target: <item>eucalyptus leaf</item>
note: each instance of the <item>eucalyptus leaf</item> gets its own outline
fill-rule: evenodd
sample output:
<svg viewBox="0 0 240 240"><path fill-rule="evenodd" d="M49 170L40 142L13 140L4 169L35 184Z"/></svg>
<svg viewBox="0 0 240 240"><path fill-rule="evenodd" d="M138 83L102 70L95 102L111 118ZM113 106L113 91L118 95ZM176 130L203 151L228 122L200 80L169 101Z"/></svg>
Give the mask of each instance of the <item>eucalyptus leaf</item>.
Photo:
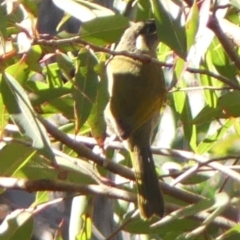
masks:
<svg viewBox="0 0 240 240"><path fill-rule="evenodd" d="M0 239L8 240L21 239L30 239L32 232L33 223L32 222L33 211L20 209L12 212L6 217L0 226Z"/></svg>
<svg viewBox="0 0 240 240"><path fill-rule="evenodd" d="M129 22L128 19L121 15L112 15L114 16L103 17L84 23L82 26L80 33L81 38L88 42L93 43L99 45L104 45L112 43L117 42L122 35L124 30L129 26Z"/></svg>
<svg viewBox="0 0 240 240"><path fill-rule="evenodd" d="M181 58L185 59L187 55L187 42L185 26L182 23L182 13L178 7L178 6L173 3L169 1L164 0L160 1L156 0L151 0L152 8L156 21L157 29L159 37L160 40L167 45L177 53Z"/></svg>
<svg viewBox="0 0 240 240"><path fill-rule="evenodd" d="M81 128L88 118L96 98L99 84L99 80L98 75L95 71L94 68L98 63L97 59L93 53L93 52L87 49L82 49L79 53L77 58L76 65L76 72L74 80L73 96L75 104L74 106L74 110L76 122L76 128L77 132Z"/></svg>
<svg viewBox="0 0 240 240"><path fill-rule="evenodd" d="M1 163L0 174L2 176L12 176L18 172L23 167L34 157L36 150L32 148L29 147L29 146L18 143L11 143L6 145L1 149L0 154Z"/></svg>
<svg viewBox="0 0 240 240"><path fill-rule="evenodd" d="M75 0L63 0L59 1L57 0L53 0L54 4L67 13L83 22L90 21L90 20L104 16L110 16L114 14L110 9L106 8L103 7L97 4L90 2L83 1L79 0L73 1Z"/></svg>
<svg viewBox="0 0 240 240"><path fill-rule="evenodd" d="M218 101L218 107L222 109L225 114L230 117L239 117L240 115L240 91L232 91L234 92L230 92L220 97Z"/></svg>
<svg viewBox="0 0 240 240"><path fill-rule="evenodd" d="M22 134L24 134L29 137L32 141L33 147L40 151L44 155L48 158L54 161L54 156L51 149L49 140L46 132L44 128L38 119L25 92L22 88L20 84L9 74L5 72L3 75L3 78L1 84L2 95L4 103L12 119L19 128Z"/></svg>

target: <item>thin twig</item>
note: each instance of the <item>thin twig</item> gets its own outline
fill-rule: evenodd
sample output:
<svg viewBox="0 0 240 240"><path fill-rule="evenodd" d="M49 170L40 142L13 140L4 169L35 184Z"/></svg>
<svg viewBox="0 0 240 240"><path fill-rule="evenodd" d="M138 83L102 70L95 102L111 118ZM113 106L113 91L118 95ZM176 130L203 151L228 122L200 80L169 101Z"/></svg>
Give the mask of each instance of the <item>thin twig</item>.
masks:
<svg viewBox="0 0 240 240"><path fill-rule="evenodd" d="M228 168L217 162L215 161L220 160L224 160L232 158L239 158L239 156L232 155L216 158L210 159L204 156L196 154L192 152L182 150L170 149L162 149L152 146L151 150L153 154L166 155L164 156L179 157L188 160L193 160L197 162L198 164L203 165L207 165L211 168L215 170L217 170L223 173L233 179L239 182L240 182L240 174L233 170ZM124 147L122 143L115 141L117 142L109 142L108 147L120 149L124 149ZM76 137L76 140L78 140L78 137Z"/></svg>
<svg viewBox="0 0 240 240"><path fill-rule="evenodd" d="M228 87L222 87L206 86L195 86L197 87L192 87L180 88L176 87L176 88L170 91L171 92L187 91L194 91L209 90L216 91L229 90L232 88Z"/></svg>
<svg viewBox="0 0 240 240"><path fill-rule="evenodd" d="M136 202L136 195L120 189L103 185L103 184L98 185L94 184L82 185L84 184L71 183L63 181L58 180L42 179L32 180L28 179L21 179L10 177L0 177L0 187L3 188L22 190L29 192L44 191L55 191L74 192L78 192L81 194L87 194L102 195L106 196L110 198L121 199L130 202ZM114 191L110 190L114 188Z"/></svg>
<svg viewBox="0 0 240 240"><path fill-rule="evenodd" d="M85 46L88 46L95 51L104 52L114 56L119 55L125 56L143 62L151 62L159 65L162 67L166 67L170 68L174 67L174 64L165 63L160 61L145 54L138 54L132 53L125 51L117 51L111 50L107 48L98 46L88 42L82 39L78 36L75 36L75 37L63 39L53 39L49 40L43 39L35 39L34 42L36 44L48 45L53 46L63 45L76 44L81 44ZM204 69L197 69L188 67L187 66L186 71L193 73L205 75L207 75L216 79L226 84L234 89L240 90L240 85L233 80L231 80L223 76L216 74Z"/></svg>
<svg viewBox="0 0 240 240"><path fill-rule="evenodd" d="M129 169L108 159L99 156L95 154L87 147L81 143L74 140L54 126L46 120L39 116L40 121L41 121L49 134L59 141L75 151L78 155L86 159L90 160L108 170L130 180L135 180L134 173ZM170 186L163 182L159 182L161 188L164 193L181 200L188 203L195 203L204 198L202 196L180 189Z"/></svg>
<svg viewBox="0 0 240 240"><path fill-rule="evenodd" d="M178 208L180 207L176 205L171 203L168 203L167 208L168 206L168 211L172 213L169 215L168 215L159 221L151 225L152 228L155 228L164 227L164 223L166 220L167 222L169 218L172 218L172 215L177 214L175 213L179 212L183 210ZM221 216L217 216L212 222L212 224L222 228L228 229L231 228L236 225L236 223L232 221L230 221L226 219ZM187 219L188 218L202 222L206 220L209 217L210 213L204 211L204 212L197 213L188 217L187 215Z"/></svg>
<svg viewBox="0 0 240 240"><path fill-rule="evenodd" d="M41 121L44 125L49 133L55 138L59 141L65 144L72 149L81 156L92 161L108 170L128 179L135 180L133 172L129 169L121 165L100 157L97 155L91 152L91 150L82 144L72 139L51 124L42 118ZM192 203L196 203L205 197L171 186L163 182L159 182L161 188L164 193L174 198L178 199L182 201L190 204ZM195 157L193 153L184 151L176 150L165 149L159 150L159 148L152 148L155 153L170 156L174 156L189 160ZM236 211L230 206L223 215L227 218L235 221L239 217L235 215ZM116 141L114 145L116 149L117 148L122 147L122 144ZM107 161L107 164L102 163Z"/></svg>

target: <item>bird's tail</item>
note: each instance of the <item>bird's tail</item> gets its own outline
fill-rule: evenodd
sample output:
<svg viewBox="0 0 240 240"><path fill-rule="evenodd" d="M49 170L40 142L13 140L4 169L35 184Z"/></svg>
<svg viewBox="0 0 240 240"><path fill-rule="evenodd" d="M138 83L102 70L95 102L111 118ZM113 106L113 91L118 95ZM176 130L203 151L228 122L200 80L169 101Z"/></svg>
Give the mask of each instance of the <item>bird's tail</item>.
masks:
<svg viewBox="0 0 240 240"><path fill-rule="evenodd" d="M164 200L160 189L157 175L155 171L155 167L150 147L141 147L134 145L130 151L133 167L134 167L136 180L138 191L138 205L140 212L141 217L144 219L148 219L155 215L162 217L164 214Z"/></svg>

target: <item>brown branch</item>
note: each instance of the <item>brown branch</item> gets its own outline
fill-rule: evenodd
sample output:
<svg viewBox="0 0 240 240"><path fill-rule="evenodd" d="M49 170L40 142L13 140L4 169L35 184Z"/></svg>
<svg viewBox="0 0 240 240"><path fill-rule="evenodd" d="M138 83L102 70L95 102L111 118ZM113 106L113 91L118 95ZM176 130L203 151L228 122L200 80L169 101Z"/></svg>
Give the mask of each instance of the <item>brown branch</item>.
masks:
<svg viewBox="0 0 240 240"><path fill-rule="evenodd" d="M79 136L67 135L63 133L51 124L45 120L41 118L45 127L51 136L52 136L56 139L69 147L75 151L79 156L92 161L106 169L119 175L127 179L131 180L135 180L133 172L129 169L119 164L113 162L104 158L102 158L95 154L91 152L91 150L80 142L86 143L85 144L90 147L97 145L95 139L87 137ZM164 193L188 203L195 203L204 198L199 195L195 194L170 186L164 182L160 182L160 185ZM109 147L117 149L124 149L123 145L119 142L111 142ZM23 141L16 140L8 137L3 140L8 142L13 141L21 142L23 144L30 144ZM82 168L82 164L79 161L71 160L71 163L75 164L77 168L78 167ZM18 130L12 126L14 125L8 125L8 129L13 129L11 130L15 131ZM84 154L85 151L90 151L87 158ZM100 180L99 182L109 185L110 184ZM58 155L59 151L53 150L53 152ZM72 159L72 157L68 157L67 160ZM103 162L109 163L104 165ZM84 150L82 153L82 147ZM96 180L95 176L93 180Z"/></svg>
<svg viewBox="0 0 240 240"><path fill-rule="evenodd" d="M57 128L43 118L39 116L39 118L42 123L50 135L59 141L75 151L78 155L86 159L90 160L108 170L112 172L130 180L135 180L134 173L129 169L108 159L99 156L95 154L87 147L83 144L78 142L62 132ZM199 195L188 192L184 190L169 186L169 185L163 182L160 182L160 185L164 193L171 196L188 203L195 203L204 198Z"/></svg>
<svg viewBox="0 0 240 240"><path fill-rule="evenodd" d="M240 174L235 171L228 168L217 162L214 162L209 159L208 158L201 155L196 154L192 152L189 152L181 150L162 149L155 148L155 149L153 152L155 151L163 154L164 155L170 155L172 156L184 158L188 160L190 159L195 161L200 164L205 165L207 165L213 169L219 171L233 179L239 182L240 182ZM229 160L229 155L228 158Z"/></svg>
<svg viewBox="0 0 240 240"><path fill-rule="evenodd" d="M240 32L240 27L237 25L231 22L227 19L218 19L220 20L220 24L223 31L230 40L230 41L234 43L235 46L240 47L240 36L239 38Z"/></svg>
<svg viewBox="0 0 240 240"><path fill-rule="evenodd" d="M240 174L233 170L224 166L216 161L222 160L226 160L232 158L239 158L239 156L231 155L216 158L212 158L212 159L206 157L192 152L182 150L170 149L164 149L152 146L151 149L153 154L168 156L172 157L176 157L188 160L190 159L196 161L200 166L207 165L212 169L219 171L233 179L239 182L240 182ZM80 141L85 143L91 146L97 145L97 142L92 138L84 137L80 136L76 136L76 141ZM117 141L113 141L108 143L108 147L110 147L116 149L124 149L124 147L122 143Z"/></svg>
<svg viewBox="0 0 240 240"><path fill-rule="evenodd" d="M49 133L55 138L59 141L65 144L72 149L81 156L94 162L100 165L106 169L130 180L135 180L132 170L106 159L100 157L96 154L92 153L90 149L78 141L80 140L90 146L96 145L96 141L92 138L74 136L76 137L74 139L63 133L58 129L44 119L40 117L41 122L43 123ZM164 193L172 197L180 200L187 203L196 203L205 197L174 187L162 182L159 183ZM152 148L153 153L158 154L175 157L178 157L189 160L189 159L198 160L199 157L203 165L210 163L212 159L208 159L193 153L185 151L179 150ZM227 218L235 221L238 219L237 212L231 206L222 214ZM111 142L108 147L119 149L123 149L123 145L119 142ZM100 181L100 185L105 182ZM109 189L108 184L105 188ZM76 160L74 164L78 163ZM224 156L223 159L227 159ZM88 153L85 155L86 151ZM108 164L103 164L105 162ZM116 188L112 188L113 190Z"/></svg>
<svg viewBox="0 0 240 240"><path fill-rule="evenodd" d="M94 44L88 42L80 38L82 37L78 36L75 36L75 37L63 39L53 39L49 40L43 39L35 39L33 43L36 44L51 46L67 45L74 44L79 44L90 47L92 49L95 51L107 53L114 56L119 55L120 55L132 58L133 59L138 60L142 62L153 62L159 64L159 61L154 58L152 58L149 56L145 54L137 54L126 51L117 51L111 50L108 48L98 46ZM164 67L165 64L166 63L162 63Z"/></svg>
<svg viewBox="0 0 240 240"><path fill-rule="evenodd" d="M100 166L109 170L114 173L119 174L124 177L131 180L135 180L135 178L133 172L127 168L120 165L111 161L111 160L107 159L93 153L89 148L82 144L77 142L73 139L72 139L62 132L56 127L52 124L40 116L38 116L39 119L42 123L46 129L49 134L62 143L69 147L76 152L79 156L92 161L99 165Z"/></svg>
<svg viewBox="0 0 240 240"><path fill-rule="evenodd" d="M226 84L234 89L239 90L240 90L240 85L236 82L233 80L231 80L221 75L219 75L204 69L200 69L190 68L188 67L186 70L191 73L201 74L202 75L206 75L214 78Z"/></svg>
<svg viewBox="0 0 240 240"><path fill-rule="evenodd" d="M55 39L48 40L44 39L35 39L34 42L36 44L48 45L53 46L74 44L81 44L85 46L88 46L95 51L104 52L114 56L119 55L125 56L143 62L151 62L159 65L162 67L166 67L170 68L174 67L174 64L165 63L158 60L147 55L143 54L138 54L132 53L125 51L114 51L104 47L100 47L98 46L83 40L78 36L75 37L55 40ZM232 80L229 79L221 75L216 74L204 69L197 69L188 67L187 66L186 71L193 73L205 75L207 75L216 79L226 84L234 89L240 90L240 85Z"/></svg>
<svg viewBox="0 0 240 240"><path fill-rule="evenodd" d="M226 4L222 5L219 5L215 7L214 8L214 12L215 12L220 9L225 9L231 7L231 4Z"/></svg>
<svg viewBox="0 0 240 240"><path fill-rule="evenodd" d="M40 121L42 122L49 134L59 141L63 143L73 150L82 157L92 161L106 169L121 176L131 180L135 180L133 172L129 169L108 159L106 159L95 154L88 148L84 145L72 139L65 134L61 132L61 131L46 120L39 116ZM188 203L196 203L205 197L186 191L187 190L182 190L160 181L160 186L163 192L168 195L172 197ZM168 154L169 156L170 151L172 156L184 157L190 159L194 158L194 154L184 151L176 151L167 149L160 151L164 154ZM225 217L236 220L239 217L235 215L236 211L233 208L229 207L224 214ZM160 149L155 149L158 151ZM215 164L217 163L212 163Z"/></svg>
<svg viewBox="0 0 240 240"><path fill-rule="evenodd" d="M0 177L0 187L5 188L11 189L24 190L29 192L44 191L55 191L74 192L78 192L84 195L88 194L99 195L103 195L109 197L109 198L120 199L130 202L136 202L136 195L132 193L116 188L108 186L102 184L98 185L95 184L83 185L75 183L71 183L58 180L40 179L36 180L32 180L20 179L9 177Z"/></svg>
<svg viewBox="0 0 240 240"><path fill-rule="evenodd" d="M235 49L234 46L230 40L224 32L219 23L218 19L213 15L209 18L208 27L208 28L212 30L215 34L219 40L223 47L225 51L229 57L238 69L240 69L240 58Z"/></svg>

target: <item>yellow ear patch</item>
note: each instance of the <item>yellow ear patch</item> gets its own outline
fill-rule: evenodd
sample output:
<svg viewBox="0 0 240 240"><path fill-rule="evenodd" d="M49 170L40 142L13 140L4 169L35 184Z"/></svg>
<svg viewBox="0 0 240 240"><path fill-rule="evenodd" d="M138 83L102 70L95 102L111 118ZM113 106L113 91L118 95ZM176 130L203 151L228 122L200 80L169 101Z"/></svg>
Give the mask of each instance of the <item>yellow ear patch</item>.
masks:
<svg viewBox="0 0 240 240"><path fill-rule="evenodd" d="M150 50L143 35L139 35L136 39L136 44L135 42L136 46L136 50L137 49L141 51L147 52L150 51Z"/></svg>

